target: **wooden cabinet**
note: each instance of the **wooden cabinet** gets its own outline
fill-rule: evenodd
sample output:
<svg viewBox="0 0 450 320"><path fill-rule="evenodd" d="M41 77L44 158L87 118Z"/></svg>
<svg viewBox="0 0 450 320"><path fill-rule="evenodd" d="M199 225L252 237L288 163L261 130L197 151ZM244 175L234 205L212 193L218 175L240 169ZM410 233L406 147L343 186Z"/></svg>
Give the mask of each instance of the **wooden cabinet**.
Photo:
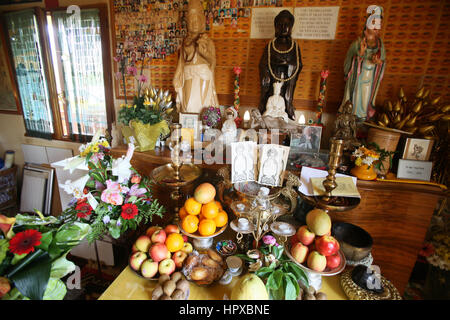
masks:
<svg viewBox="0 0 450 320"><path fill-rule="evenodd" d="M370 233L374 241L372 253L374 260L373 264L379 266L382 274L393 283L402 294L407 284L430 223L431 217L439 201L444 195L440 188L433 186L375 181L364 181L358 180L357 186L362 198L360 204L357 208L347 212L331 214L333 221L343 221L358 225ZM156 150L147 152L135 152L131 163L141 174L148 175L154 168L170 162L169 149ZM222 165L212 165L200 164L206 174L211 178ZM114 157L121 156L126 153L126 146L111 150ZM167 190L155 195L162 198L167 197Z"/></svg>

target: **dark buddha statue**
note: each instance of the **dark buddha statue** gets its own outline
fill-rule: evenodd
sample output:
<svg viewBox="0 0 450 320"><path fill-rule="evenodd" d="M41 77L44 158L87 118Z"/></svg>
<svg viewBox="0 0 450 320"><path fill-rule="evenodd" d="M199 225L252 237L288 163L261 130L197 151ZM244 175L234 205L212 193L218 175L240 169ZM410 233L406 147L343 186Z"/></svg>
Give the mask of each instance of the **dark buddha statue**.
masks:
<svg viewBox="0 0 450 320"><path fill-rule="evenodd" d="M295 20L293 15L287 10L283 10L274 18L275 32L275 38L271 40L265 48L259 64L259 68L261 85L261 91L259 109L262 115L265 111L268 98L273 95L273 82L282 82L281 95L285 101L286 111L290 119L295 120L295 116L293 104L293 96L295 89L297 80L302 68L301 55L300 49L296 41L291 38L292 28Z"/></svg>

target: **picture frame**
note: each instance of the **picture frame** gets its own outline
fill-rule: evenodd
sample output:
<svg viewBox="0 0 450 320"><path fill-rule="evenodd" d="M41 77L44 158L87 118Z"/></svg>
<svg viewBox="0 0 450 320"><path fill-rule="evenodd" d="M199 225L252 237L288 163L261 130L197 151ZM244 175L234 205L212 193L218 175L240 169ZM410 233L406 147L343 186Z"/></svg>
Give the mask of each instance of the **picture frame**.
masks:
<svg viewBox="0 0 450 320"><path fill-rule="evenodd" d="M401 159L409 160L428 161L430 157L434 141L434 140L423 139L413 138L407 138L406 141L403 154Z"/></svg>
<svg viewBox="0 0 450 320"><path fill-rule="evenodd" d="M304 125L302 128L302 133L295 133L291 134L290 146L293 150L293 152L304 153L319 153L321 143L322 127L318 126L314 126Z"/></svg>
<svg viewBox="0 0 450 320"><path fill-rule="evenodd" d="M179 116L179 123L181 124L182 128L190 128L194 130L194 141L199 139L201 122L200 121L200 115L196 113L180 113Z"/></svg>

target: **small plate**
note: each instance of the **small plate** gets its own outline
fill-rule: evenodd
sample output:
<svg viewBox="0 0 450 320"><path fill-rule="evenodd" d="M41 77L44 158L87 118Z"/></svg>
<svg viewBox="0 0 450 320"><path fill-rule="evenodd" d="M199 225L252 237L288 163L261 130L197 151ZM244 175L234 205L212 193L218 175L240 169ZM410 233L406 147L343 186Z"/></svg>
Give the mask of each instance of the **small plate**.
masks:
<svg viewBox="0 0 450 320"><path fill-rule="evenodd" d="M227 256L234 255L237 250L237 245L231 240L221 240L216 243L216 248L217 252L223 256Z"/></svg>

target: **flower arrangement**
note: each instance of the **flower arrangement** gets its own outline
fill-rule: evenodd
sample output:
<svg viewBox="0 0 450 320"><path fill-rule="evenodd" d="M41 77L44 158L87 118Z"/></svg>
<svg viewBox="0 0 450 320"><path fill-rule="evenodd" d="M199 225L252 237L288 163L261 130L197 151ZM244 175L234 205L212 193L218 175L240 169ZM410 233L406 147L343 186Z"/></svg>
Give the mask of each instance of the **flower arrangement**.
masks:
<svg viewBox="0 0 450 320"><path fill-rule="evenodd" d="M67 291L65 283L61 279L75 270L75 264L67 260L66 256L71 249L80 243L83 238L92 230L88 224L81 222L67 222L63 216L57 217L51 216L45 217L37 210L37 216L31 215L18 214L12 218L0 215L0 299L5 300L59 300L63 299Z"/></svg>
<svg viewBox="0 0 450 320"><path fill-rule="evenodd" d="M352 153L352 157L355 161L355 165L358 166L366 165L370 168L373 164L375 161L379 160L380 156L376 151L372 150L369 149L363 146L361 146Z"/></svg>
<svg viewBox="0 0 450 320"><path fill-rule="evenodd" d="M140 223L149 223L154 215L162 217L165 210L152 196L149 179L140 175L130 164L134 149L134 145L130 143L126 156L115 160L110 154L109 145L105 146L104 138L96 135L90 143L85 146L80 147L81 155L70 161L66 168L71 169L85 165L89 170L87 174L73 182L69 180L65 182L64 189L74 197L67 208L63 213L69 220L85 222L91 225L93 231L86 237L90 243L107 235L117 239L129 229L136 229ZM95 147L99 147L98 153Z"/></svg>

